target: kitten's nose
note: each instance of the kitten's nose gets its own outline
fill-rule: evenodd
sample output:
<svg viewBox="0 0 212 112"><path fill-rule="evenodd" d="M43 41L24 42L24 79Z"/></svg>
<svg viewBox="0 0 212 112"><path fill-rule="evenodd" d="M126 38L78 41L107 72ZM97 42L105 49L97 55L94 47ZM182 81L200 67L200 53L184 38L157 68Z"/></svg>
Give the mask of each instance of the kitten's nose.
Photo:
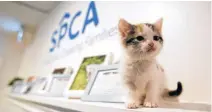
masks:
<svg viewBox="0 0 212 112"><path fill-rule="evenodd" d="M154 44L153 42L149 42L148 44L151 48L152 46L153 48Z"/></svg>

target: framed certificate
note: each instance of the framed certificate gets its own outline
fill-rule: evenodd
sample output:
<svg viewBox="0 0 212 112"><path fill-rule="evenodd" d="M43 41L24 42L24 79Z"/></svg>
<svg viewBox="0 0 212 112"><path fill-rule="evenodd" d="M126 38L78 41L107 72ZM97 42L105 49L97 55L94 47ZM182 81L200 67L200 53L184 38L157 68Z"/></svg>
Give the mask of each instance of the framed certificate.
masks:
<svg viewBox="0 0 212 112"><path fill-rule="evenodd" d="M91 101L108 102L124 102L124 97L126 94L126 92L123 87L121 83L121 79L118 68L119 65L117 64L115 65L99 66L93 74L86 88L83 96L81 99L84 101Z"/></svg>
<svg viewBox="0 0 212 112"><path fill-rule="evenodd" d="M23 94L25 94L27 91L29 87L29 86L26 82L20 81L16 81L12 88L12 93Z"/></svg>
<svg viewBox="0 0 212 112"><path fill-rule="evenodd" d="M87 83L88 83L92 73L94 70L96 66L105 65L111 64L112 62L112 53L110 53L106 54L92 55L83 57L80 65L79 66L78 71L72 75L69 82L67 87L64 92L64 96L70 98L81 98L84 92L85 87L86 89Z"/></svg>
<svg viewBox="0 0 212 112"><path fill-rule="evenodd" d="M66 68L58 68L54 69L53 74L52 72L53 76L55 74L63 74Z"/></svg>
<svg viewBox="0 0 212 112"><path fill-rule="evenodd" d="M71 76L72 75L62 75L60 74L56 75L56 74L52 76L49 87L47 91L46 96L57 96L55 97L63 96L63 93L68 83Z"/></svg>
<svg viewBox="0 0 212 112"><path fill-rule="evenodd" d="M73 72L73 68L71 67L62 67L60 68L55 68L53 71L52 75L59 75L72 74Z"/></svg>
<svg viewBox="0 0 212 112"><path fill-rule="evenodd" d="M48 84L51 79L50 77L37 77L35 81L34 80L31 88L31 89L29 93L31 94L35 94L40 95L46 93L47 87L48 89Z"/></svg>

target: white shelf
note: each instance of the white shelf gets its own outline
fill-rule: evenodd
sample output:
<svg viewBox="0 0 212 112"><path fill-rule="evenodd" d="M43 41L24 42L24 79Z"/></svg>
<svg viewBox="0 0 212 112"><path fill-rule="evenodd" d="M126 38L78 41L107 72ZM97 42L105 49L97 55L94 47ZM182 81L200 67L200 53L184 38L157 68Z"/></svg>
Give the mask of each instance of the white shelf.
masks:
<svg viewBox="0 0 212 112"><path fill-rule="evenodd" d="M24 103L17 101L13 99L8 99L9 101L18 106L24 109L25 110L29 111L30 112L46 112L44 111L39 109L28 105Z"/></svg>
<svg viewBox="0 0 212 112"><path fill-rule="evenodd" d="M179 109L167 108L148 108L130 109L126 109L123 103L110 103L92 102L84 102L80 100L76 99L69 99L54 97L35 96L33 95L21 95L9 94L10 98L15 99L19 99L36 103L48 105L62 108L71 110L75 110L85 112L206 112L210 111L210 109L211 107L206 105L206 104L191 105L187 107L183 106L183 104L181 105L180 106L184 108L188 108L186 110L179 107L175 107ZM198 110L192 110L194 109L200 109ZM200 107L197 107L198 106Z"/></svg>

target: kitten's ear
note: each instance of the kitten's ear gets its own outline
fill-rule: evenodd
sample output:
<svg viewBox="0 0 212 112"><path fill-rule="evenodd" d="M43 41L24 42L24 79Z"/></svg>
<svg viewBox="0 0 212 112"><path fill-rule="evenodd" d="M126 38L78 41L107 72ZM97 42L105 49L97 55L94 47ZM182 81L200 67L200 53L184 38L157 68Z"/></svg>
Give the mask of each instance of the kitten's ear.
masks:
<svg viewBox="0 0 212 112"><path fill-rule="evenodd" d="M132 29L132 25L125 20L123 19L121 19L119 20L118 29L122 38L126 38L128 34L128 32L129 34Z"/></svg>
<svg viewBox="0 0 212 112"><path fill-rule="evenodd" d="M163 18L161 18L157 20L154 24L155 28L159 31L160 34L162 31Z"/></svg>

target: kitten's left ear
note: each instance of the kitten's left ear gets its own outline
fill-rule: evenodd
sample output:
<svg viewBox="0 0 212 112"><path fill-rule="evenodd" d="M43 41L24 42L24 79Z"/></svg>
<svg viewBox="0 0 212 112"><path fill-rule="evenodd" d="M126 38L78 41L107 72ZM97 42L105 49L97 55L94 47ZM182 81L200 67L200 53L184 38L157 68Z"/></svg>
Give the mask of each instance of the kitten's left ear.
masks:
<svg viewBox="0 0 212 112"><path fill-rule="evenodd" d="M159 31L160 34L162 31L163 18L161 18L157 20L154 24L155 28Z"/></svg>

